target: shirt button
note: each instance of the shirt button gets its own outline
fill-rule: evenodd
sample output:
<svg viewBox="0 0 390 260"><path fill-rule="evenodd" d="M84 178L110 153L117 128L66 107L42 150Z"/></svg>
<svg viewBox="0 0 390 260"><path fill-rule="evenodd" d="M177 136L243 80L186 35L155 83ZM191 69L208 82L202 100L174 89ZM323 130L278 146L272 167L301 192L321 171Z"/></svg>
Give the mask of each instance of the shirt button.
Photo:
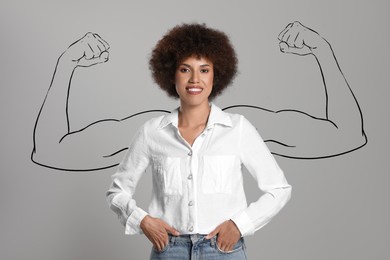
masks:
<svg viewBox="0 0 390 260"><path fill-rule="evenodd" d="M192 152L191 150L188 154L188 156L192 156Z"/></svg>
<svg viewBox="0 0 390 260"><path fill-rule="evenodd" d="M189 229L189 232L193 232L194 228L193 230L193 226L192 225Z"/></svg>
<svg viewBox="0 0 390 260"><path fill-rule="evenodd" d="M188 175L187 179L188 178L190 181L193 177L192 174Z"/></svg>
<svg viewBox="0 0 390 260"><path fill-rule="evenodd" d="M189 201L188 206L193 206L193 201Z"/></svg>

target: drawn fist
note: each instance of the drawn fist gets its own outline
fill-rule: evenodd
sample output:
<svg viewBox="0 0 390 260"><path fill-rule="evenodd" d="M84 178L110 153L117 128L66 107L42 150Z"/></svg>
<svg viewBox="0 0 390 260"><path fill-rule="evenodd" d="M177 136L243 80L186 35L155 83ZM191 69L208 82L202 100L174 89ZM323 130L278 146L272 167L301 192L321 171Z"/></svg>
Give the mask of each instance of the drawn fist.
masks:
<svg viewBox="0 0 390 260"><path fill-rule="evenodd" d="M291 53L303 56L304 55L313 54L316 50L316 49L328 44L326 40L320 36L317 32L303 25L300 22L296 21L295 22L288 24L284 30L279 34L278 38L280 41L279 45L282 52L287 53Z"/></svg>
<svg viewBox="0 0 390 260"><path fill-rule="evenodd" d="M101 63L108 61L109 55L108 51L110 47L106 41L101 38L98 34L89 32L86 35L69 46L67 50L63 53L61 58L65 58L75 63L76 66L87 67L92 66L96 64Z"/></svg>

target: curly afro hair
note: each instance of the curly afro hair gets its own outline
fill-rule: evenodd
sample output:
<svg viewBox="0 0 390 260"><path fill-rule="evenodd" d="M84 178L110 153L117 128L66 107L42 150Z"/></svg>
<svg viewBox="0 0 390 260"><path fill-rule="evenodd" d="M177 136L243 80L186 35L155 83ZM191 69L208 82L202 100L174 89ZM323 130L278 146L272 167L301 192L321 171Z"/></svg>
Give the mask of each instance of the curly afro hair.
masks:
<svg viewBox="0 0 390 260"><path fill-rule="evenodd" d="M209 59L213 63L214 73L213 88L209 98L211 100L221 93L225 88L231 84L237 72L237 58L233 47L227 35L220 31L206 27L206 24L198 24L183 24L175 27L168 31L156 45L151 54L149 65L153 78L158 85L171 97L178 98L174 82L176 70L180 62L191 56L202 57Z"/></svg>

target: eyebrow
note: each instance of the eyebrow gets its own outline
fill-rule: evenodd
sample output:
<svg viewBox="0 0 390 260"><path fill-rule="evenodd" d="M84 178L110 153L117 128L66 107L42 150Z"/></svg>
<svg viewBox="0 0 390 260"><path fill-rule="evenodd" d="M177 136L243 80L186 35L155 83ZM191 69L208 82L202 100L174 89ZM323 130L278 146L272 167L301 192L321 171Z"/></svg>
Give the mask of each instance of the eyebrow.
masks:
<svg viewBox="0 0 390 260"><path fill-rule="evenodd" d="M200 65L200 67L210 67L210 65L208 64L204 64ZM191 65L183 63L184 64L179 64L190 68L191 68Z"/></svg>

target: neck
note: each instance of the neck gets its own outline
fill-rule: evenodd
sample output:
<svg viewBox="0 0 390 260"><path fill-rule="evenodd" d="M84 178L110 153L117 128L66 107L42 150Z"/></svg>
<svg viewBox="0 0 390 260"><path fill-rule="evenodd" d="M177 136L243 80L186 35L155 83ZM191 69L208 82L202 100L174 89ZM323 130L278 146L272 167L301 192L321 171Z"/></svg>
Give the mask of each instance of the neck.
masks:
<svg viewBox="0 0 390 260"><path fill-rule="evenodd" d="M179 126L185 127L186 126L190 127L195 126L204 125L204 127L207 123L211 108L208 102L198 106L185 106L181 105L179 111Z"/></svg>

